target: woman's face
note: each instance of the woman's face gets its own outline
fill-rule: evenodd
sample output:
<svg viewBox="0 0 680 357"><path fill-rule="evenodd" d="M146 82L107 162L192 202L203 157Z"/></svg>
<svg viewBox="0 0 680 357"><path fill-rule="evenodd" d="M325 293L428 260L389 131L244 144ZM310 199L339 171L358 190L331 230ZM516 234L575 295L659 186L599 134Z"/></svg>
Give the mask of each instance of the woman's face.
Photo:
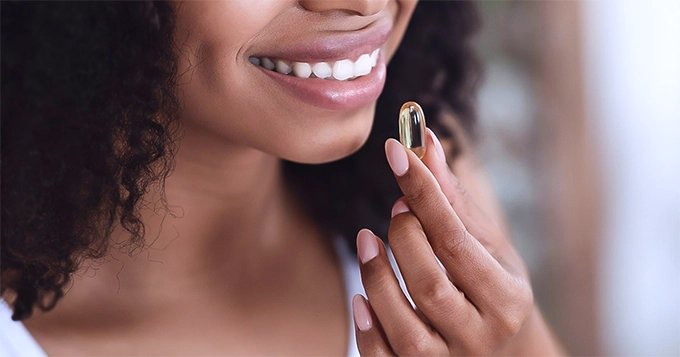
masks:
<svg viewBox="0 0 680 357"><path fill-rule="evenodd" d="M385 81L386 63L393 55L405 31L417 1L377 0L318 0L314 1L292 0L230 0L226 1L191 1L176 4L177 22L175 38L179 54L178 95L184 107L182 120L187 129L217 135L236 145L249 146L288 160L307 163L329 162L346 156L357 150L368 137L373 120L376 100L382 90Z"/></svg>

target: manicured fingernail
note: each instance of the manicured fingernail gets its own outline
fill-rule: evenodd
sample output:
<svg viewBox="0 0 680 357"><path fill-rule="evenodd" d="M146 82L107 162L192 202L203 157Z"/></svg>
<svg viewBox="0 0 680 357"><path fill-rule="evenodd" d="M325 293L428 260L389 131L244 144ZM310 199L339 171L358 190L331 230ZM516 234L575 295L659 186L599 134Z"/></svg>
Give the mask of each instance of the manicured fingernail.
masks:
<svg viewBox="0 0 680 357"><path fill-rule="evenodd" d="M432 130L428 128L427 130L430 134L432 142L433 143L435 148L438 155L441 159L442 161L446 162L446 155L441 144L439 140Z"/></svg>
<svg viewBox="0 0 680 357"><path fill-rule="evenodd" d="M361 295L357 294L353 298L352 302L354 319L356 326L362 331L366 331L370 329L372 325L372 320L370 311L368 305L367 301Z"/></svg>
<svg viewBox="0 0 680 357"><path fill-rule="evenodd" d="M359 257L363 265L368 262L379 254L379 249L377 240L374 234L370 230L366 229L363 229L359 231L357 238L357 248Z"/></svg>
<svg viewBox="0 0 680 357"><path fill-rule="evenodd" d="M397 215L406 212L410 211L409 207L402 200L398 200L394 205L392 209L391 216L392 218Z"/></svg>
<svg viewBox="0 0 680 357"><path fill-rule="evenodd" d="M409 167L409 163L407 154L403 145L394 139L388 139L385 145L385 149L387 157L388 162L392 170L396 176L401 176L407 171Z"/></svg>

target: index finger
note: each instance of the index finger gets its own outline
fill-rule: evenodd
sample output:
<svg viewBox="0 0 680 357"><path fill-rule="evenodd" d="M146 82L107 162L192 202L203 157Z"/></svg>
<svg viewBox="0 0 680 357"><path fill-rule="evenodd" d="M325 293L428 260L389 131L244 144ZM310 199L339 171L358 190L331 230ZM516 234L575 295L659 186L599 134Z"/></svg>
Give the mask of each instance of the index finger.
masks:
<svg viewBox="0 0 680 357"><path fill-rule="evenodd" d="M508 274L499 263L469 232L456 213L432 173L414 153L406 149L396 139L388 139L385 146L388 161L411 209L421 223L434 252L449 273L455 285L466 294L476 306L491 304L497 300L488 295L488 291L506 291L502 288L508 280Z"/></svg>

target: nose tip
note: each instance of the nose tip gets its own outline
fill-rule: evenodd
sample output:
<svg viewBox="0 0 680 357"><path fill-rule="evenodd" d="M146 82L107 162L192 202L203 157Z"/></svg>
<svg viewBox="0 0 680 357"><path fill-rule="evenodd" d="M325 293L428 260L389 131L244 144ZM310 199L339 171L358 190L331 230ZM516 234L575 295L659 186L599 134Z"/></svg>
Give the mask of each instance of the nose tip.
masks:
<svg viewBox="0 0 680 357"><path fill-rule="evenodd" d="M299 0L299 3L308 11L322 12L332 10L342 10L354 12L362 16L370 16L378 13L384 9L389 0Z"/></svg>

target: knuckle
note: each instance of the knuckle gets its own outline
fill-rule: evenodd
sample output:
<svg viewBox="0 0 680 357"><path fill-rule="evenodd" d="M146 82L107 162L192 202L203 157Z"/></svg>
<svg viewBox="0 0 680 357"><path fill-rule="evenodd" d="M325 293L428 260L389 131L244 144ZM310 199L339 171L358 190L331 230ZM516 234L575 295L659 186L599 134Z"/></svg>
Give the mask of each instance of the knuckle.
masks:
<svg viewBox="0 0 680 357"><path fill-rule="evenodd" d="M442 279L428 279L429 282L423 284L423 285L416 294L420 303L431 311L436 311L441 310L444 305L450 303L454 297L454 291L451 283Z"/></svg>
<svg viewBox="0 0 680 357"><path fill-rule="evenodd" d="M519 314L514 311L506 313L504 317L500 320L501 330L501 334L505 336L513 336L518 333L521 328L523 324L523 318Z"/></svg>
<svg viewBox="0 0 680 357"><path fill-rule="evenodd" d="M499 320L501 334L508 336L513 336L519 332L530 313L533 306L533 293L526 283L520 283L515 289L514 297L510 299L504 308Z"/></svg>
<svg viewBox="0 0 680 357"><path fill-rule="evenodd" d="M445 238L440 240L439 240L434 244L433 249L438 256L442 255L449 256L458 256L466 251L467 247L466 241L469 234L467 231L451 227L443 227L440 236Z"/></svg>

